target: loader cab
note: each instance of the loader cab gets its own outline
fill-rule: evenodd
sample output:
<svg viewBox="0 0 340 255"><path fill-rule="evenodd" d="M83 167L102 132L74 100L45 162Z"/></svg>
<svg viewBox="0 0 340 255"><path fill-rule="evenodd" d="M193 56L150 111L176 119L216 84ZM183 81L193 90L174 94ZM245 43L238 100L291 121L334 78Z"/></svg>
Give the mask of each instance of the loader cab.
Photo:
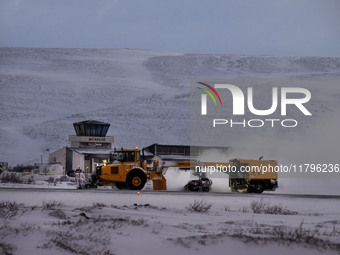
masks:
<svg viewBox="0 0 340 255"><path fill-rule="evenodd" d="M137 148L136 150L123 150L115 151L115 158L114 156L115 161L122 162L136 162L134 163L140 162L140 152Z"/></svg>

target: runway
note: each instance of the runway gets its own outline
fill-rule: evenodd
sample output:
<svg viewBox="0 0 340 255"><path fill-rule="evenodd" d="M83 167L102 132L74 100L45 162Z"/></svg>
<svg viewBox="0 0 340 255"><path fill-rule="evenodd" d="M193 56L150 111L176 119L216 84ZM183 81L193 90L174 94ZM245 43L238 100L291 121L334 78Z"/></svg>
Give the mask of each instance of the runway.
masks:
<svg viewBox="0 0 340 255"><path fill-rule="evenodd" d="M278 198L282 197L289 198L324 199L340 199L340 195L327 195L305 194L286 194L271 192L265 192L261 194L253 193L222 192L201 192L179 191L164 191L142 190L141 193L151 195L159 195L184 196L190 196L194 198L198 198L221 197L236 197L240 198L244 197L251 198ZM3 192L26 192L39 193L44 192L52 193L56 192L60 193L81 193L85 194L89 193L94 194L98 194L102 193L109 194L111 193L116 195L119 194L136 194L138 191L130 190L120 190L104 188L92 189L77 189L49 188L43 187L39 188L17 187L0 187L0 194ZM4 200L3 196L1 199Z"/></svg>

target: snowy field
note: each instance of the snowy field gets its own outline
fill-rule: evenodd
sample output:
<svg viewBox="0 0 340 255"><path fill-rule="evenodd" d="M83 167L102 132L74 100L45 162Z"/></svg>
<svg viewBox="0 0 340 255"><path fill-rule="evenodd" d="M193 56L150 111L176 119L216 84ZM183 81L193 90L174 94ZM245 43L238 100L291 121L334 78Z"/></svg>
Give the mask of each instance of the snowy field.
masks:
<svg viewBox="0 0 340 255"><path fill-rule="evenodd" d="M339 197L297 196L273 195L267 194L259 195L249 194L162 192L142 191L140 195L133 191L123 191L102 189L94 190L17 189L1 189L0 215L1 219L0 237L1 243L0 254L90 254L205 254L209 253L222 254L340 254L340 208ZM201 201L201 206L194 204Z"/></svg>
<svg viewBox="0 0 340 255"><path fill-rule="evenodd" d="M136 191L121 191L108 186L90 190L77 190L73 178L66 182L50 181L51 176L33 175L34 182L27 184L28 175L23 178L24 183L0 183L0 254L26 255L33 254L145 254L205 254L212 251L217 254L225 254L226 249L231 254L238 252L244 254L340 254L340 196L332 195L306 195L282 194L282 190L260 194L231 193L227 185L227 179L213 179L212 192L186 192L183 188L190 172L179 172L171 168L166 173L168 191L152 191L152 183L148 182L139 195Z"/></svg>

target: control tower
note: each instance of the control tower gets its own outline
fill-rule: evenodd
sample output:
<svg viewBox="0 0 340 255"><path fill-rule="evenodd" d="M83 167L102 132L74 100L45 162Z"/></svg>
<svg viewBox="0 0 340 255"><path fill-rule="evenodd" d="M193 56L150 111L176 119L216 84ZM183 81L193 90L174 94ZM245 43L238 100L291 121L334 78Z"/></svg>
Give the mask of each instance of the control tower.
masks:
<svg viewBox="0 0 340 255"><path fill-rule="evenodd" d="M88 148L107 149L111 149L114 141L113 137L106 136L108 130L111 124L92 120L85 120L87 121L78 122L73 124L77 136L71 135L69 137L71 148Z"/></svg>
<svg viewBox="0 0 340 255"><path fill-rule="evenodd" d="M76 135L70 135L69 138L70 146L66 146L54 152L49 155L49 164L59 164L63 166L65 173L71 170L80 169L89 174L95 172L97 165L105 163L109 161L112 150L112 144L114 141L114 137L106 135L111 124L93 120L88 120L80 122L74 123L73 124Z"/></svg>

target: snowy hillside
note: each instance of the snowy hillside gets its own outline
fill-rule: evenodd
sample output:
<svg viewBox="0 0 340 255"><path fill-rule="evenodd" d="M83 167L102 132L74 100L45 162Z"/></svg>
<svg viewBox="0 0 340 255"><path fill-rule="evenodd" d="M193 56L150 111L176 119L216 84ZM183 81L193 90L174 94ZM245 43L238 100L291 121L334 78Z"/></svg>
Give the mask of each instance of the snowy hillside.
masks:
<svg viewBox="0 0 340 255"><path fill-rule="evenodd" d="M40 49L18 48L0 48L0 140L0 161L8 161L12 164L40 162L41 155L47 161L48 153L68 144L68 135L74 134L72 122L93 119L112 123L108 134L115 137L115 146L120 147L145 146L155 143L189 144L190 136L189 132L190 106L189 98L190 92L190 80L199 77L218 78L248 76L265 77L314 77L331 79L340 77L340 58L314 57L233 56L229 55L186 55L169 52L125 49L102 50L88 49ZM339 91L333 84L316 102L319 111L336 113L336 108L332 108L339 97Z"/></svg>

